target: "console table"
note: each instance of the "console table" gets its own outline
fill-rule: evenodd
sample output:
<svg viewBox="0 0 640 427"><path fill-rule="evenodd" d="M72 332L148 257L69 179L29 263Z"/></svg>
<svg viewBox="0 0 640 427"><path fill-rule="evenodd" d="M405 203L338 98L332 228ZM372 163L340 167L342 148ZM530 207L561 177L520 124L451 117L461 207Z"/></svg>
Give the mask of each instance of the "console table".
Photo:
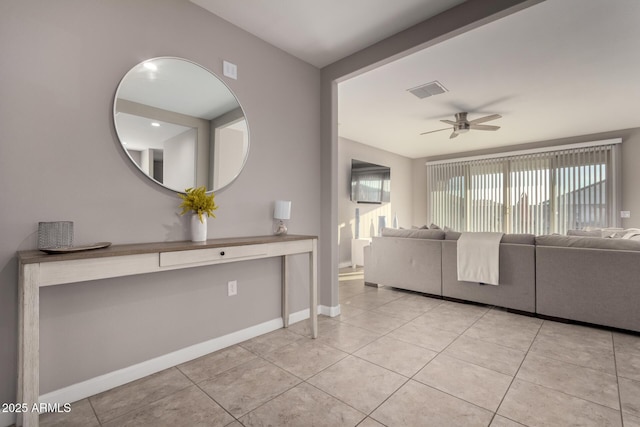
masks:
<svg viewBox="0 0 640 427"><path fill-rule="evenodd" d="M214 239L203 242L169 242L117 245L102 249L61 254L46 254L38 250L18 251L19 271L19 314L18 379L17 402L27 404L29 409L39 401L39 287L179 269L275 257L282 257L282 314L284 327L288 327L289 317L287 260L289 255L309 253L310 315L312 337L317 338L317 236L286 235L282 236L272 236ZM24 426L38 426L38 412L29 411L21 415Z"/></svg>

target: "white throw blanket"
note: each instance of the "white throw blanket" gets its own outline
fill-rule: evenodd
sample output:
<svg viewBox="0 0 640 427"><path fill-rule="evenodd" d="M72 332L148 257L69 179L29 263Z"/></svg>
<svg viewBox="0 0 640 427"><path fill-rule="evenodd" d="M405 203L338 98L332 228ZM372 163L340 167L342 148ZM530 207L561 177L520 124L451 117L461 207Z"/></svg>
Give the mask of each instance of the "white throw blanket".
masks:
<svg viewBox="0 0 640 427"><path fill-rule="evenodd" d="M499 281L499 245L504 233L482 232L474 233L462 233L457 243L457 273L459 281L477 282L494 285L498 285Z"/></svg>

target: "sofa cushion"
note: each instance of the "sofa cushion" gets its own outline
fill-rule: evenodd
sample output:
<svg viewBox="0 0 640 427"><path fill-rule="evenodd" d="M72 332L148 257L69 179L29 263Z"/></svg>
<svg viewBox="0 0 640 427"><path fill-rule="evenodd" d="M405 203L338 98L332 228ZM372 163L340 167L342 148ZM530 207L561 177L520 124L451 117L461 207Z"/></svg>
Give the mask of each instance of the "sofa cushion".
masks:
<svg viewBox="0 0 640 427"><path fill-rule="evenodd" d="M461 234L461 232L451 231L447 231L445 235L445 240L457 240L460 238Z"/></svg>
<svg viewBox="0 0 640 427"><path fill-rule="evenodd" d="M558 235L547 235L535 237L536 245L541 246L570 247L577 248L600 249L625 250L640 251L640 241L623 239L612 239L596 237L564 236Z"/></svg>
<svg viewBox="0 0 640 427"><path fill-rule="evenodd" d="M385 227L383 228L381 233L383 237L390 237L413 238L430 239L439 240L443 240L445 236L444 231L440 230L418 229L397 229Z"/></svg>
<svg viewBox="0 0 640 427"><path fill-rule="evenodd" d="M588 227L584 229L573 229L567 231L567 235L572 236L594 237L613 238L623 238L629 231L635 229L624 230L626 229L620 228L611 227L605 228L592 228Z"/></svg>
<svg viewBox="0 0 640 427"><path fill-rule="evenodd" d="M501 240L501 243L514 244L520 244L535 245L535 236L532 234L504 234ZM445 240L459 240L461 233L453 231L448 231L445 236Z"/></svg>
<svg viewBox="0 0 640 427"><path fill-rule="evenodd" d="M519 244L534 245L535 243L535 235L531 234L504 234L501 243L515 244Z"/></svg>
<svg viewBox="0 0 640 427"><path fill-rule="evenodd" d="M571 229L567 231L567 236L572 236L591 237L602 237L602 233L601 230L587 230L575 229Z"/></svg>

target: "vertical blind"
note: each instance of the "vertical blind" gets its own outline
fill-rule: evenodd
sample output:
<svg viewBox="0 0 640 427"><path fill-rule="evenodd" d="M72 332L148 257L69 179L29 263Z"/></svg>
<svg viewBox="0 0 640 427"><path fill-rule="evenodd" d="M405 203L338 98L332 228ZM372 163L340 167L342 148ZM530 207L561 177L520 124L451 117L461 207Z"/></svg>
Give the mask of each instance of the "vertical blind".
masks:
<svg viewBox="0 0 640 427"><path fill-rule="evenodd" d="M431 222L459 231L493 231L511 233L530 233L538 235L556 233L564 234L570 229L614 226L616 222L617 202L614 191L616 176L614 172L615 144L606 144L544 152L443 163L428 164L428 187Z"/></svg>

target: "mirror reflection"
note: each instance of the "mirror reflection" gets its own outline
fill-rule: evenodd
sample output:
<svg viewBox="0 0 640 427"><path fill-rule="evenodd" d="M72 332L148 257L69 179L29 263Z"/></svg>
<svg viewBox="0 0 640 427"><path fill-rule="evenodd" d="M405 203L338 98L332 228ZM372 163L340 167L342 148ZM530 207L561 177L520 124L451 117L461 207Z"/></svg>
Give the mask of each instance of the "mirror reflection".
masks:
<svg viewBox="0 0 640 427"><path fill-rule="evenodd" d="M117 134L124 149L139 169L156 182L174 191L182 192L191 187L206 186L208 191L216 191L231 183L239 174L243 167L249 151L248 125L243 110L233 93L216 75L196 63L181 58L163 57L149 60L136 65L124 76L117 90L114 105L114 120Z"/></svg>

